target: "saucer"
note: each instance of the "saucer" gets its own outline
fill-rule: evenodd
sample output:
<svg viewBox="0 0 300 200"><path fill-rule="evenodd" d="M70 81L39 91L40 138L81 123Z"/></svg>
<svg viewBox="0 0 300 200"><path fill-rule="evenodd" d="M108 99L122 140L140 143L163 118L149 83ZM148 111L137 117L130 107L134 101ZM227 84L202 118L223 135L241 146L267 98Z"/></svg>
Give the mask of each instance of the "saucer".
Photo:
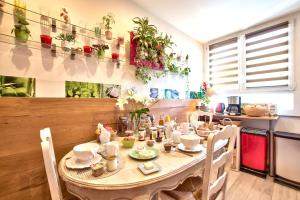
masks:
<svg viewBox="0 0 300 200"><path fill-rule="evenodd" d="M95 164L101 161L102 157L100 156L102 155L96 154L96 156L92 159L85 162L83 162L79 160L74 156L66 160L66 167L72 169L81 169L88 168L91 166L89 165Z"/></svg>
<svg viewBox="0 0 300 200"><path fill-rule="evenodd" d="M190 149L186 148L181 142L180 144L177 145L179 146L177 146L179 150L187 152L192 152L192 153L196 152L200 152L200 151L204 150L204 149L203 145L199 144L194 147L195 148Z"/></svg>

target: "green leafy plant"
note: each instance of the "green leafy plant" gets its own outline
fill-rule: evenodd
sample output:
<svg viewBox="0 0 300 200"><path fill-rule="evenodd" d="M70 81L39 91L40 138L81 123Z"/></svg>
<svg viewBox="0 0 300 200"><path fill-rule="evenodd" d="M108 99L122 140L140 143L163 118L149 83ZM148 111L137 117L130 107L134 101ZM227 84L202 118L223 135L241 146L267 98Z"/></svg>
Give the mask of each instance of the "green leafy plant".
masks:
<svg viewBox="0 0 300 200"><path fill-rule="evenodd" d="M167 34L159 33L157 27L151 24L150 23L148 18L142 18L136 17L132 20L135 25L133 29L134 36L133 38L137 44L135 61L138 67L135 74L136 78L142 80L146 85L153 78L159 78L166 75L167 72L175 73L183 76L187 76L190 72L190 68L186 66L178 65L175 61L174 53L168 54L166 52L167 49L173 50L171 48L175 45L173 41L171 36ZM154 66L165 66L164 71L159 71L151 69Z"/></svg>
<svg viewBox="0 0 300 200"><path fill-rule="evenodd" d="M105 54L105 50L108 50L109 48L109 46L104 44L96 44L92 45L95 51L96 51L99 58L103 58Z"/></svg>
<svg viewBox="0 0 300 200"><path fill-rule="evenodd" d="M103 23L104 25L106 30L109 31L112 29L111 25L115 23L115 21L112 15L111 14L107 14L109 15L103 16L102 21L103 19Z"/></svg>
<svg viewBox="0 0 300 200"><path fill-rule="evenodd" d="M18 40L22 42L26 42L27 41L29 36L32 36L30 35L30 31L27 27L29 24L26 20L25 16L21 15L17 15L17 21L12 30L11 33L15 33L15 36Z"/></svg>
<svg viewBox="0 0 300 200"><path fill-rule="evenodd" d="M75 43L76 42L75 37L73 34L66 33L63 33L59 34L59 35L55 37L55 39L63 41L71 42Z"/></svg>

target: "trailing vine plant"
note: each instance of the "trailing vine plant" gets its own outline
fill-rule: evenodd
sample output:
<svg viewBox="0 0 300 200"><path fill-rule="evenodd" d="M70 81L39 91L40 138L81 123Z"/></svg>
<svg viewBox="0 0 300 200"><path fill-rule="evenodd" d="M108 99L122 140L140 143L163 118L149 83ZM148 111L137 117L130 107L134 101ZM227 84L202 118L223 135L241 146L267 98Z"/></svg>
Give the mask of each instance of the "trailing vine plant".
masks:
<svg viewBox="0 0 300 200"><path fill-rule="evenodd" d="M133 39L137 42L136 55L135 60L137 67L135 74L136 78L142 80L146 84L154 78L159 78L165 76L169 72L183 76L188 76L191 71L189 67L187 66L188 54L186 58L186 66L178 65L178 62L176 62L175 53L165 53L168 51L174 52L172 48L175 45L173 41L171 36L167 34L159 33L157 27L149 23L149 18L142 18L136 17L132 19L135 25L133 31L134 35ZM153 70L155 69L161 69L159 70ZM162 69L163 65L165 67Z"/></svg>

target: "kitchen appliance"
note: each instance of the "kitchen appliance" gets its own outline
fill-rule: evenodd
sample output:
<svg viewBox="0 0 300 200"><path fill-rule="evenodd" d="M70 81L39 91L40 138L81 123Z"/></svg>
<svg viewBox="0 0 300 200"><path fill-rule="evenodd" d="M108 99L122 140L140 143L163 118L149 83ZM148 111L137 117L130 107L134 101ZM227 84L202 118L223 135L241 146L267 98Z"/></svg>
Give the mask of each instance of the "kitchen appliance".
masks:
<svg viewBox="0 0 300 200"><path fill-rule="evenodd" d="M269 138L268 140L269 133L267 130L250 128L242 128L241 131L241 168L242 170L250 172L255 173L259 175L266 176L267 172L268 154L268 144Z"/></svg>
<svg viewBox="0 0 300 200"><path fill-rule="evenodd" d="M278 181L286 183L296 187L300 188L300 172L299 168L300 164L299 154L300 150L300 134L284 132L275 132L274 135L274 149L273 153L275 169L275 180Z"/></svg>
<svg viewBox="0 0 300 200"><path fill-rule="evenodd" d="M241 97L239 96L229 96L228 98L227 96L228 102L228 106L226 110L229 116L230 115L241 115Z"/></svg>
<svg viewBox="0 0 300 200"><path fill-rule="evenodd" d="M225 110L225 104L223 103L218 103L216 108L215 111L217 114L223 114Z"/></svg>

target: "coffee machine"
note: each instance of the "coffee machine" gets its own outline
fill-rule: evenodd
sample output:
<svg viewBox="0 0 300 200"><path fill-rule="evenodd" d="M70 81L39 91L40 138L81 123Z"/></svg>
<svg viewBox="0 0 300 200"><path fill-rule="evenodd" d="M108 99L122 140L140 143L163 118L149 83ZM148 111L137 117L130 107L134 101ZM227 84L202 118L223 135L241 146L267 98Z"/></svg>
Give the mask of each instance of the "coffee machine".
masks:
<svg viewBox="0 0 300 200"><path fill-rule="evenodd" d="M229 96L228 98L227 96L228 102L228 106L226 110L229 116L230 115L241 115L241 97L239 96Z"/></svg>

